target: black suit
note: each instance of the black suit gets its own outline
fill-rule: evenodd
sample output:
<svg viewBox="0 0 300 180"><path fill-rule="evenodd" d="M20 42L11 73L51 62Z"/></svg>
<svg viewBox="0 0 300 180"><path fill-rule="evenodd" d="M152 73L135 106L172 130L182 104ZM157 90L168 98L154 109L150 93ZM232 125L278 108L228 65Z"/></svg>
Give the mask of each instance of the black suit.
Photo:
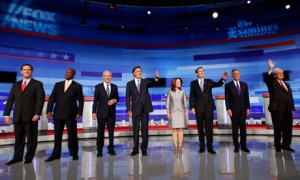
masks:
<svg viewBox="0 0 300 180"><path fill-rule="evenodd" d="M239 81L240 90L240 94L239 94L234 81L231 81L225 85L225 96L226 110L230 110L232 111L232 115L231 119L232 123L232 133L233 141L235 148L239 148L240 145L238 141L238 130L240 127L240 142L242 147L246 147L246 123L247 109L251 110L250 109L249 93L247 84L241 81Z"/></svg>
<svg viewBox="0 0 300 180"><path fill-rule="evenodd" d="M94 98L93 105L92 113L96 113L97 115L98 128L97 131L97 148L98 152L102 152L102 151L104 144L104 131L106 123L108 125L107 126L109 134L109 144L108 149L110 150L114 150L114 133L116 113L116 103L110 106L108 105L108 101L112 99L116 99L118 103L119 99L118 90L117 85L110 83L110 92L109 97L107 94L105 86L104 88L104 83L102 83L95 86Z"/></svg>
<svg viewBox="0 0 300 180"><path fill-rule="evenodd" d="M148 129L149 113L153 111L153 109L151 99L148 90L149 87L160 86L161 84L160 80L156 81L151 81L147 79L141 79L140 86L140 91L139 93L134 80L128 82L126 88L126 110L128 111L132 111L133 136L133 140L134 144L133 151L138 151L139 141L139 136L140 124L138 123L142 122L141 123L142 143L141 148L142 151L146 151L148 146Z"/></svg>
<svg viewBox="0 0 300 180"><path fill-rule="evenodd" d="M285 148L290 147L291 143L292 136L293 114L292 112L295 111L294 101L293 98L292 91L289 84L285 82L284 82L288 90L287 92L273 76L272 74L266 76L266 82L270 96L270 101L268 109L270 111L272 119L274 131L274 144L275 148ZM282 145L281 142L281 132L282 134Z"/></svg>
<svg viewBox="0 0 300 180"><path fill-rule="evenodd" d="M192 81L190 85L190 94L189 99L190 105L190 109L194 108L195 109L198 132L198 133L200 144L200 148L205 148L205 144L203 126L203 121L205 121L205 134L207 142L207 148L212 150L213 146L212 147L213 139L213 112L216 108L214 102L214 100L212 94L212 88L218 87L222 86L224 82L223 82L221 78L218 82L215 82L210 79L204 79L204 81L203 92L201 89L197 78L197 80Z"/></svg>
<svg viewBox="0 0 300 180"><path fill-rule="evenodd" d="M76 115L78 114L82 116L83 109L83 105L84 101L83 100L82 85L78 83L73 80L68 89L64 93L64 87L65 81L60 82L56 83L50 96L47 109L47 112L52 112L53 107L54 105L54 115L53 113L55 135L54 139L54 148L51 157L56 158L60 158L61 154L61 147L63 131L65 124L66 124L68 132L68 145L69 151L71 156L78 156L78 147L77 126ZM78 106L77 104L78 101Z"/></svg>
<svg viewBox="0 0 300 180"><path fill-rule="evenodd" d="M24 91L21 91L22 81L16 82L11 89L4 111L4 116L9 116L13 106L14 105L13 119L15 136L14 157L13 159L18 160L22 160L24 151L25 143L25 137L27 137L27 146L26 144L27 151L25 159L29 160L33 159L37 147L38 127L38 121L34 122L33 123L32 118L36 115L41 115L41 114L45 99L45 94L42 83L32 78L27 85Z"/></svg>

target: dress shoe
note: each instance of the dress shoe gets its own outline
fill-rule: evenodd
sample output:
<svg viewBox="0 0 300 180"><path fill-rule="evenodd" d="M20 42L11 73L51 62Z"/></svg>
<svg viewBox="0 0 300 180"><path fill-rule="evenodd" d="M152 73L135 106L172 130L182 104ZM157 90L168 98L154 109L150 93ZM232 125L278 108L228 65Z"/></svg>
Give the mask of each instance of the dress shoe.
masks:
<svg viewBox="0 0 300 180"><path fill-rule="evenodd" d="M32 163L32 159L25 159L24 164L28 164Z"/></svg>
<svg viewBox="0 0 300 180"><path fill-rule="evenodd" d="M275 148L276 152L279 152L277 153L282 152L281 149L282 148Z"/></svg>
<svg viewBox="0 0 300 180"><path fill-rule="evenodd" d="M130 154L130 156L134 156L138 154L140 152L136 151L132 151Z"/></svg>
<svg viewBox="0 0 300 180"><path fill-rule="evenodd" d="M145 156L147 156L147 151L142 151L142 155Z"/></svg>
<svg viewBox="0 0 300 180"><path fill-rule="evenodd" d="M239 148L234 148L234 153L239 153Z"/></svg>
<svg viewBox="0 0 300 180"><path fill-rule="evenodd" d="M11 160L4 165L10 165L23 161L21 160L17 160L13 159Z"/></svg>
<svg viewBox="0 0 300 180"><path fill-rule="evenodd" d="M110 154L112 156L116 156L116 152L113 150L109 150L108 154Z"/></svg>
<svg viewBox="0 0 300 180"><path fill-rule="evenodd" d="M78 155L74 155L76 156L73 156L73 160L75 161L79 159Z"/></svg>
<svg viewBox="0 0 300 180"><path fill-rule="evenodd" d="M205 150L205 148L200 148L199 151L199 153L203 153Z"/></svg>
<svg viewBox="0 0 300 180"><path fill-rule="evenodd" d="M49 158L45 160L45 162L49 162L53 161L57 159L61 159L59 158L52 157L50 156Z"/></svg>
<svg viewBox="0 0 300 180"><path fill-rule="evenodd" d="M294 152L296 151L290 147L283 147L282 149L287 151Z"/></svg>
<svg viewBox="0 0 300 180"><path fill-rule="evenodd" d="M215 149L210 148L209 150L208 148L208 152L211 154L215 154L217 153L213 150Z"/></svg>
<svg viewBox="0 0 300 180"><path fill-rule="evenodd" d="M103 156L102 152L98 152L97 155L97 157L103 157Z"/></svg>
<svg viewBox="0 0 300 180"><path fill-rule="evenodd" d="M250 150L246 147L242 147L241 150L245 152L250 153Z"/></svg>

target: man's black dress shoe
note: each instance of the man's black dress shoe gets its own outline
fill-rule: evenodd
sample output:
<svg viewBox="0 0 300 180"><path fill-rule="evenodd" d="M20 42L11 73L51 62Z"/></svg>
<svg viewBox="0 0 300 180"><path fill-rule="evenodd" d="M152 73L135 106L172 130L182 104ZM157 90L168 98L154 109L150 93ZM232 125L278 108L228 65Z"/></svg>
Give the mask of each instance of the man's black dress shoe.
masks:
<svg viewBox="0 0 300 180"><path fill-rule="evenodd" d="M73 159L74 161L79 159L78 155L74 155L76 156L73 156Z"/></svg>
<svg viewBox="0 0 300 180"><path fill-rule="evenodd" d="M17 160L13 159L11 160L4 165L10 165L23 161L21 160Z"/></svg>
<svg viewBox="0 0 300 180"><path fill-rule="evenodd" d="M250 153L250 150L246 147L242 147L241 150L245 152Z"/></svg>
<svg viewBox="0 0 300 180"><path fill-rule="evenodd" d="M116 156L116 152L113 150L109 150L108 154L110 154L112 156Z"/></svg>
<svg viewBox="0 0 300 180"><path fill-rule="evenodd" d="M290 147L283 147L282 149L287 151L294 152L296 151Z"/></svg>
<svg viewBox="0 0 300 180"><path fill-rule="evenodd" d="M130 156L134 156L138 154L140 152L136 151L132 151L130 154Z"/></svg>
<svg viewBox="0 0 300 180"><path fill-rule="evenodd" d="M239 153L239 148L234 148L234 153Z"/></svg>
<svg viewBox="0 0 300 180"><path fill-rule="evenodd" d="M215 154L217 153L213 150L215 149L210 148L209 150L208 148L208 152L211 154Z"/></svg>
<svg viewBox="0 0 300 180"><path fill-rule="evenodd" d="M147 156L147 151L142 151L142 155L145 156Z"/></svg>
<svg viewBox="0 0 300 180"><path fill-rule="evenodd" d="M282 152L281 149L282 148L275 148L276 152Z"/></svg>
<svg viewBox="0 0 300 180"><path fill-rule="evenodd" d="M103 157L103 156L102 152L98 152L97 155L97 157Z"/></svg>
<svg viewBox="0 0 300 180"><path fill-rule="evenodd" d="M45 162L49 162L53 161L57 159L61 159L59 158L52 157L50 156L49 158L45 160Z"/></svg>
<svg viewBox="0 0 300 180"><path fill-rule="evenodd" d="M200 148L199 151L199 153L203 153L205 150L205 148Z"/></svg>
<svg viewBox="0 0 300 180"><path fill-rule="evenodd" d="M26 159L24 162L24 164L28 164L32 163L32 159Z"/></svg>

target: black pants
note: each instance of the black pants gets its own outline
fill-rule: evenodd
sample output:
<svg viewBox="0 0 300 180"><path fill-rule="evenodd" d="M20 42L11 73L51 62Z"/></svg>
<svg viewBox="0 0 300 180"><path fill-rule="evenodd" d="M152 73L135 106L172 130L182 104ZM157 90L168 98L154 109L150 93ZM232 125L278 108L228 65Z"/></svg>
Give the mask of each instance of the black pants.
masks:
<svg viewBox="0 0 300 180"><path fill-rule="evenodd" d="M207 146L208 150L209 149L213 148L213 144L212 146L213 140L213 111L208 111L210 112L201 112L196 114L196 118L198 133L198 135L200 143L200 148L205 148L205 141L204 136L206 136ZM205 124L205 134L203 128Z"/></svg>
<svg viewBox="0 0 300 180"><path fill-rule="evenodd" d="M235 147L235 148L239 148L241 144L241 147L247 147L246 144L246 116L242 115L238 115L240 116L235 116L231 117L232 127L232 133L233 143ZM240 143L239 145L238 136L238 132L240 128Z"/></svg>
<svg viewBox="0 0 300 180"><path fill-rule="evenodd" d="M104 134L105 126L107 125L109 137L109 143L108 150L114 150L114 136L115 122L115 118L112 118L110 115L106 118L97 118L98 127L97 130L97 150L98 152L102 152L104 144Z"/></svg>
<svg viewBox="0 0 300 180"><path fill-rule="evenodd" d="M282 148L290 147L292 138L292 129L293 121L292 112L282 112L272 111L271 114L273 124L274 132L274 144L275 148ZM281 134L282 136L282 144L281 141Z"/></svg>
<svg viewBox="0 0 300 180"><path fill-rule="evenodd" d="M149 117L149 113L143 113L139 116L132 116L133 132L133 142L134 144L133 151L138 151L139 143L139 132L141 128L142 140L141 149L142 151L146 151L148 147L148 127Z"/></svg>
<svg viewBox="0 0 300 180"><path fill-rule="evenodd" d="M36 150L37 146L38 130L38 124L37 120L36 122L30 121L32 122L24 122L20 121L16 123L14 123L15 143L14 148L14 155L13 159L18 160L22 160L23 158L24 151L25 145L25 139L27 136L27 145L26 143L27 152L25 156L25 159L30 160L32 160L34 157Z"/></svg>
<svg viewBox="0 0 300 180"><path fill-rule="evenodd" d="M67 129L68 133L68 148L71 156L77 156L78 154L78 145L77 126L77 122L74 117L74 119L72 120L59 120L55 119L54 122L54 129L55 133L54 142L54 148L51 157L58 158L62 157L61 156L61 152L62 140L63 132L65 124L66 124Z"/></svg>

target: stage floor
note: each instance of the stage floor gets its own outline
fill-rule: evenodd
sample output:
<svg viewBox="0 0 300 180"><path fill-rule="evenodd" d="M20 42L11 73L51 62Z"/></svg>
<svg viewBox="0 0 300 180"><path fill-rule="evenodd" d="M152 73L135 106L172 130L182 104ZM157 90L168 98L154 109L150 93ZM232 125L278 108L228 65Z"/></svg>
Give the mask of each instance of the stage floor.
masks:
<svg viewBox="0 0 300 180"><path fill-rule="evenodd" d="M96 143L96 139L88 139L80 140L79 161L73 161L68 152L66 140L63 143L62 159L47 163L43 161L50 156L54 142L43 142L38 144L37 152L32 164L26 165L20 162L9 167L4 165L8 161L13 157L13 146L0 146L0 179L15 179L60 180L71 179L69 180L82 179L97 179L101 180L108 179L157 179L161 180L170 179L203 179L207 180L222 179L228 180L239 179L247 180L248 179L258 180L291 179L300 180L300 137L293 137L293 142L292 147L297 151L293 154L286 151L282 153L275 153L272 136L248 136L248 147L252 152L249 154L243 152L237 153L233 153L233 146L231 136L225 135L221 136L214 136L214 147L217 153L216 156L206 153L198 154L199 145L197 136L188 136L184 137L185 142L182 154L174 154L172 140L171 136L151 136L149 140L148 156L137 155L133 157L129 156L132 146L132 137L123 137L115 138L115 149L117 156L108 156L105 145L102 158L97 158ZM107 146L108 140L106 137L105 143Z"/></svg>

